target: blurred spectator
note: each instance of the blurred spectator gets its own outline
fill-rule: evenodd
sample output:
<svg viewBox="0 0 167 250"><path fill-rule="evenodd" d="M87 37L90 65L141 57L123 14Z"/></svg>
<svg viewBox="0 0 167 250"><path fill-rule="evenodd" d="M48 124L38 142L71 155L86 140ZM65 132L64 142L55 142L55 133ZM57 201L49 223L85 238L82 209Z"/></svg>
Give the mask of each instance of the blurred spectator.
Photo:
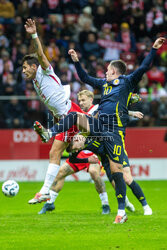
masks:
<svg viewBox="0 0 167 250"><path fill-rule="evenodd" d="M111 42L113 41L114 43L115 39L115 33L111 31L112 25L107 23L105 23L104 25L103 23L102 30L99 34L99 39L105 39L103 40ZM104 61L118 60L120 56L120 49L115 46L116 47L106 47L104 50L104 55L103 57Z"/></svg>
<svg viewBox="0 0 167 250"><path fill-rule="evenodd" d="M163 91L161 91L160 96L160 102L158 110L159 118L160 122L159 120L159 125L162 126L166 126L167 124L167 93L163 88Z"/></svg>
<svg viewBox="0 0 167 250"><path fill-rule="evenodd" d="M22 0L18 5L17 11L17 15L21 17L24 21L30 16L30 9L28 5L28 1L26 0Z"/></svg>
<svg viewBox="0 0 167 250"><path fill-rule="evenodd" d="M87 58L91 55L93 55L98 58L101 54L100 48L98 44L97 43L97 38L95 33L89 33L88 36L87 40L83 45L84 53L84 57Z"/></svg>
<svg viewBox="0 0 167 250"><path fill-rule="evenodd" d="M60 78L63 85L67 85L68 84L74 80L73 77L72 71L71 71L67 62L62 62L59 67L60 71Z"/></svg>
<svg viewBox="0 0 167 250"><path fill-rule="evenodd" d="M7 75L11 72L13 72L13 68L14 69L12 60L10 58L10 54L5 50L1 52L2 60L2 82L5 82L6 80Z"/></svg>
<svg viewBox="0 0 167 250"><path fill-rule="evenodd" d="M24 33L24 29L22 20L21 16L16 16L14 20L15 29L15 33L25 34Z"/></svg>
<svg viewBox="0 0 167 250"><path fill-rule="evenodd" d="M83 48L83 44L87 41L88 35L89 33L94 31L95 30L91 27L91 23L90 21L86 21L83 26L82 30L79 34L79 41L81 48Z"/></svg>
<svg viewBox="0 0 167 250"><path fill-rule="evenodd" d="M9 42L7 38L4 33L4 27L1 23L0 26L0 48L4 47L7 48L8 48L9 44Z"/></svg>
<svg viewBox="0 0 167 250"><path fill-rule="evenodd" d="M133 52L137 51L136 50L136 41L134 35L131 31L128 23L122 23L121 25L121 29L119 33L118 34L116 41L123 43L125 43L127 45L128 49L128 51Z"/></svg>
<svg viewBox="0 0 167 250"><path fill-rule="evenodd" d="M87 6L85 8L84 7L82 11L83 13L79 16L78 21L79 29L82 31L85 24L85 23L89 22L92 29L93 25L93 19L91 7Z"/></svg>
<svg viewBox="0 0 167 250"><path fill-rule="evenodd" d="M22 128L24 124L24 110L23 106L17 99L13 98L13 99L4 105L4 113L5 121L8 129L9 128Z"/></svg>
<svg viewBox="0 0 167 250"><path fill-rule="evenodd" d="M50 14L61 13L62 11L62 1L60 0L47 0L48 6L48 13Z"/></svg>
<svg viewBox="0 0 167 250"><path fill-rule="evenodd" d="M18 49L16 53L15 62L15 68L21 67L22 65L22 61L23 57L27 54L28 50L27 46L24 44L22 44Z"/></svg>
<svg viewBox="0 0 167 250"><path fill-rule="evenodd" d="M38 22L43 23L44 23L48 16L48 14L47 5L43 2L45 1L39 0L35 0L35 1L32 6L30 10L30 14L31 18L35 18L35 16L38 20Z"/></svg>
<svg viewBox="0 0 167 250"><path fill-rule="evenodd" d="M120 16L119 20L122 20L128 22L131 16L131 4L129 0L124 0L120 1L121 3L120 7L118 4L119 18ZM122 11L119 10L121 9Z"/></svg>
<svg viewBox="0 0 167 250"><path fill-rule="evenodd" d="M45 50L45 54L48 59L50 62L53 61L58 62L59 58L60 52L59 48L57 47L54 41L51 41L49 45L47 46Z"/></svg>
<svg viewBox="0 0 167 250"><path fill-rule="evenodd" d="M148 81L149 81L148 85L151 86L153 82L157 82L161 83L162 86L164 86L165 77L164 73L160 70L159 71L158 67L154 66L147 72Z"/></svg>
<svg viewBox="0 0 167 250"><path fill-rule="evenodd" d="M147 31L150 37L156 38L155 37L156 33L164 31L163 30L163 20L164 16L163 12L159 9L158 9L154 6L152 6L149 11L146 15L146 25Z"/></svg>
<svg viewBox="0 0 167 250"><path fill-rule="evenodd" d="M65 38L64 39L69 41L70 39L75 40L75 36L76 37L78 32L77 31L77 27L75 23L75 21L72 17L68 17L65 22L63 29L61 31L61 36Z"/></svg>
<svg viewBox="0 0 167 250"><path fill-rule="evenodd" d="M94 20L94 26L98 29L96 30L100 30L103 24L106 23L110 23L111 21L111 16L110 16L108 12L107 14L105 7L103 5L99 5L98 7L97 5L96 15L95 13Z"/></svg>
<svg viewBox="0 0 167 250"><path fill-rule="evenodd" d="M14 19L13 19L15 15L15 8L12 2L10 2L6 0L0 0L0 23L3 24L12 24L14 21Z"/></svg>
<svg viewBox="0 0 167 250"><path fill-rule="evenodd" d="M146 88L147 90L148 86L148 79L147 74L144 74L142 77L141 81L139 82L138 87L139 91L138 91L139 93L142 88Z"/></svg>
<svg viewBox="0 0 167 250"><path fill-rule="evenodd" d="M138 126L147 126L151 127L149 126L154 126L155 119L152 114L152 111L151 104L148 100L147 102L147 98L143 98L141 103L140 104L140 110L144 115L143 119L139 120L138 122Z"/></svg>
<svg viewBox="0 0 167 250"><path fill-rule="evenodd" d="M51 15L49 15L48 22L47 26L46 24L45 35L45 39L46 43L49 43L51 39L52 40L54 39L55 41L59 39L60 38L61 24L59 23L57 15L53 14Z"/></svg>

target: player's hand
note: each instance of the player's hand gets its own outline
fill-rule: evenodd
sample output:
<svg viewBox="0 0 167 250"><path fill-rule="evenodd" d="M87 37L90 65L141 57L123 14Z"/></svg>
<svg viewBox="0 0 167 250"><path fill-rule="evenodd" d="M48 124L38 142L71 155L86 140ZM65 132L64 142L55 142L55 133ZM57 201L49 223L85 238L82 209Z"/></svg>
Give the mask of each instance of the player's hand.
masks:
<svg viewBox="0 0 167 250"><path fill-rule="evenodd" d="M88 162L91 163L98 163L99 159L98 158L96 155L91 155L93 156L88 157Z"/></svg>
<svg viewBox="0 0 167 250"><path fill-rule="evenodd" d="M152 47L156 49L158 49L162 46L166 39L162 37L161 37L157 39L156 40L153 45Z"/></svg>
<svg viewBox="0 0 167 250"><path fill-rule="evenodd" d="M71 57L73 61L74 62L78 62L79 61L78 56L75 50L71 49L68 51L68 53Z"/></svg>
<svg viewBox="0 0 167 250"><path fill-rule="evenodd" d="M144 116L144 114L138 111L134 111L133 113L133 117L140 119L142 119Z"/></svg>
<svg viewBox="0 0 167 250"><path fill-rule="evenodd" d="M35 34L36 32L36 26L35 21L31 19L27 19L25 25L24 26L26 30L27 33L31 34Z"/></svg>

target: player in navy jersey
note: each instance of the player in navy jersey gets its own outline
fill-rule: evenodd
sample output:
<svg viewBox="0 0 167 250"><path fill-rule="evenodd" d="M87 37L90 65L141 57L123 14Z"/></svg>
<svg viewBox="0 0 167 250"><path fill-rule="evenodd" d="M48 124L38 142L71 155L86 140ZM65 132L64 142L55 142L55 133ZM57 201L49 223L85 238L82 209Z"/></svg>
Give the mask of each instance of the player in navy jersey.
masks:
<svg viewBox="0 0 167 250"><path fill-rule="evenodd" d="M154 43L150 52L144 60L139 68L129 75L124 75L126 71L126 64L121 60L112 61L109 65L107 70L105 79L99 79L89 76L82 68L79 62L78 56L74 50L70 50L69 53L72 59L75 63L76 70L82 82L89 84L95 88L101 89L101 99L98 110L99 112L98 119L84 115L79 113L73 112L68 115L57 124L49 131L47 131L39 124L35 124L35 128L37 132L45 137L49 137L51 135L66 131L75 124L81 130L93 136L99 137L103 138L104 148L108 157L111 171L115 183L117 200L118 200L118 212L116 217L114 223L123 223L127 220L127 216L125 212L125 207L126 185L123 178L123 168L122 168L125 149L124 137L128 119L128 109L127 109L130 98L135 87L141 79L143 75L149 68L156 54L156 50L160 48L165 41L165 38L159 37Z"/></svg>
<svg viewBox="0 0 167 250"><path fill-rule="evenodd" d="M110 169L109 165L109 161L105 153L104 144L102 139L98 137L97 140L93 140L95 139L90 137L84 138L83 134L79 134L74 136L73 140L69 145L67 149L69 152L73 152L69 158L69 162L75 163L77 158L77 156L81 150L89 150L97 154L99 157L106 172L108 178L111 183L112 183L113 187L115 187L114 181ZM144 212L144 215L152 215L152 210L148 204L146 200L145 196L141 188L138 183L134 181L132 176L131 174L129 161L128 156L126 150L125 150L123 162L123 172L125 181L141 204L143 208ZM134 207L133 206L128 200L127 195L126 197L126 205L127 209L129 206L129 210L134 211Z"/></svg>

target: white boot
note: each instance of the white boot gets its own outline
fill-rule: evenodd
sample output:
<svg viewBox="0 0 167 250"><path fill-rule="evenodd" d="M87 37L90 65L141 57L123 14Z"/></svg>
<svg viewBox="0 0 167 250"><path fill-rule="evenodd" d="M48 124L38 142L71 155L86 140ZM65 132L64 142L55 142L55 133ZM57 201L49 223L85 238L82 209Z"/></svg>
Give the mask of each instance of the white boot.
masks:
<svg viewBox="0 0 167 250"><path fill-rule="evenodd" d="M143 205L144 215L152 215L152 210L148 204L144 206Z"/></svg>

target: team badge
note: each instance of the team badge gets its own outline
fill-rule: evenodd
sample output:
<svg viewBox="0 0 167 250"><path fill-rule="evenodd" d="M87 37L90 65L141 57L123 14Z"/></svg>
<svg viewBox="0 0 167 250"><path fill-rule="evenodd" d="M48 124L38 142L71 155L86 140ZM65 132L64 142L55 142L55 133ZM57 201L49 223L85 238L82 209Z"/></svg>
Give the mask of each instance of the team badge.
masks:
<svg viewBox="0 0 167 250"><path fill-rule="evenodd" d="M115 79L113 82L113 85L118 85L119 83L119 79Z"/></svg>

